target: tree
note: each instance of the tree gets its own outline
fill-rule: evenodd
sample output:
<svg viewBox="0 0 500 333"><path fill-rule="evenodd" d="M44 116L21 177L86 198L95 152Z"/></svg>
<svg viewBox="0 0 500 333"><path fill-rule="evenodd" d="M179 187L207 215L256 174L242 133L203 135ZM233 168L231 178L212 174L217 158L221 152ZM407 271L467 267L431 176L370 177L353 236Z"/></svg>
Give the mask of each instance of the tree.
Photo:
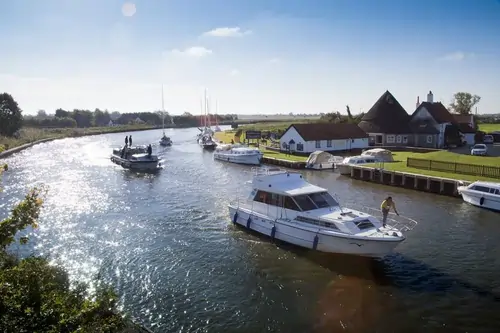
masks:
<svg viewBox="0 0 500 333"><path fill-rule="evenodd" d="M22 112L17 103L11 95L7 93L2 93L0 96L0 135L11 136L15 133L21 128L23 119Z"/></svg>
<svg viewBox="0 0 500 333"><path fill-rule="evenodd" d="M454 94L452 102L449 107L452 111L458 114L463 114L465 115L470 114L473 107L480 102L481 97L477 95L473 95L467 92L458 92Z"/></svg>
<svg viewBox="0 0 500 333"><path fill-rule="evenodd" d="M47 118L48 116L45 110L41 109L39 111L38 109L37 116L39 118Z"/></svg>
<svg viewBox="0 0 500 333"><path fill-rule="evenodd" d="M350 109L348 105L346 105L346 112L347 110L348 119L349 123L354 123L354 119L351 113Z"/></svg>

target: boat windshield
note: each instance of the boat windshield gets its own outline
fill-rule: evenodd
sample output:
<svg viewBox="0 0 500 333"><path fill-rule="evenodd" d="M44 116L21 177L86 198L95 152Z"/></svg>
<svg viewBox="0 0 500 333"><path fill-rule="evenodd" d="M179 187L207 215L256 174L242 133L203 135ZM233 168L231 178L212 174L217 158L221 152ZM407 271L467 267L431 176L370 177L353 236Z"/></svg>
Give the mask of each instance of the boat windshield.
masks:
<svg viewBox="0 0 500 333"><path fill-rule="evenodd" d="M338 202L326 191L322 192L318 192L307 194L302 195L298 195L293 197L301 209L303 211L307 211L314 210L320 208L324 208L335 207L339 206Z"/></svg>

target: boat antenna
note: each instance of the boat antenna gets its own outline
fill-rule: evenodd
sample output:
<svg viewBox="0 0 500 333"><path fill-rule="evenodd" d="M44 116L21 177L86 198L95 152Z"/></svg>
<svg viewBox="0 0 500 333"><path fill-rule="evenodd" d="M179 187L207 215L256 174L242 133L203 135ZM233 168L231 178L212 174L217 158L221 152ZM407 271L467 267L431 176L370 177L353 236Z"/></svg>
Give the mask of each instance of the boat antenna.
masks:
<svg viewBox="0 0 500 333"><path fill-rule="evenodd" d="M341 214L344 214L343 208L338 197L336 193L335 192L334 196L339 206L339 208L341 212Z"/></svg>

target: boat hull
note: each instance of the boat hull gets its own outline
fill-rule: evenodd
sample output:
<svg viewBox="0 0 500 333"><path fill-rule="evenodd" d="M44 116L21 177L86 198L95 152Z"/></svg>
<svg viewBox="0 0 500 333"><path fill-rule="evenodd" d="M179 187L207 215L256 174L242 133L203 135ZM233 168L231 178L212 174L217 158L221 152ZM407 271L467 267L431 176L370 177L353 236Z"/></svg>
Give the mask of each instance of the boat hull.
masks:
<svg viewBox="0 0 500 333"><path fill-rule="evenodd" d="M341 175L349 175L351 174L351 170L352 166L348 164L342 164L340 163L335 165L337 166L335 167Z"/></svg>
<svg viewBox="0 0 500 333"><path fill-rule="evenodd" d="M111 161L116 164L121 166L126 169L137 170L144 170L148 171L155 170L159 167L159 163L158 160L146 161L137 161L137 162L126 159L116 156L111 156Z"/></svg>
<svg viewBox="0 0 500 333"><path fill-rule="evenodd" d="M466 187L458 187L458 191L461 195L464 201L474 206L500 212L500 198L497 196L492 195L494 194L484 193L482 194L475 191L469 191Z"/></svg>
<svg viewBox="0 0 500 333"><path fill-rule="evenodd" d="M335 169L335 164L331 162L326 162L328 163L314 164L306 165L306 169L317 170Z"/></svg>
<svg viewBox="0 0 500 333"><path fill-rule="evenodd" d="M217 146L217 144L215 143L199 143L199 144L204 150L208 150L213 151Z"/></svg>
<svg viewBox="0 0 500 333"><path fill-rule="evenodd" d="M214 159L232 163L248 165L260 165L261 163L262 155L258 154L247 154L249 155L243 154L240 155L236 154L226 154L218 152L214 152Z"/></svg>
<svg viewBox="0 0 500 333"><path fill-rule="evenodd" d="M314 232L293 225L293 222L284 220L273 220L261 215L252 214L252 212L244 208L233 205L229 205L229 214L232 222L245 228L269 237L275 239L294 245L327 253L334 253L354 255L377 258L383 257L392 252L394 248L404 240L404 238L395 240L371 240L366 238L342 236L335 236L330 233L319 230Z"/></svg>

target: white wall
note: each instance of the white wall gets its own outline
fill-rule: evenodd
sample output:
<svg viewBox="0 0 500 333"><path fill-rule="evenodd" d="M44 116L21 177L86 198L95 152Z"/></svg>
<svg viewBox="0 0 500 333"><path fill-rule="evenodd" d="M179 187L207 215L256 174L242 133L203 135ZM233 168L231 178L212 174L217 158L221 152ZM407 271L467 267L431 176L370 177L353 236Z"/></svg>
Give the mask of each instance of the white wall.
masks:
<svg viewBox="0 0 500 333"><path fill-rule="evenodd" d="M299 143L304 143L304 149L306 145L304 140L296 130L294 127L290 127L288 131L283 134L280 139L280 150L283 150L283 143L289 144L288 143L289 141L293 139L295 141L295 145L293 145L290 147L292 151L296 151L296 144Z"/></svg>
<svg viewBox="0 0 500 333"><path fill-rule="evenodd" d="M320 140L320 148L316 147L316 141L308 141L304 146L304 152L310 153L318 150L327 151L340 151L354 149L364 149L369 147L369 138L350 139L336 140L332 140L331 147L328 147L328 140Z"/></svg>

